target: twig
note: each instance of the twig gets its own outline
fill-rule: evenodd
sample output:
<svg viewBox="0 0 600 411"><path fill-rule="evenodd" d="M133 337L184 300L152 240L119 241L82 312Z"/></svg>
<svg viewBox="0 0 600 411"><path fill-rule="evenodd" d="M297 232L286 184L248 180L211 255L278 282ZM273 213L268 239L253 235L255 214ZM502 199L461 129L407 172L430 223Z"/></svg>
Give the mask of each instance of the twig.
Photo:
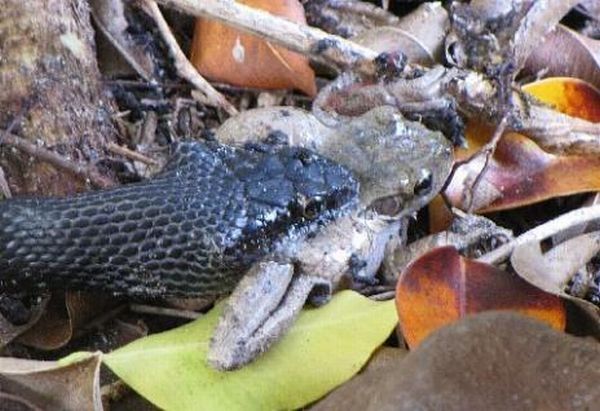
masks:
<svg viewBox="0 0 600 411"><path fill-rule="evenodd" d="M12 197L12 193L9 186L5 175L4 170L1 166L0 169L0 191L4 197L5 198L10 198Z"/></svg>
<svg viewBox="0 0 600 411"><path fill-rule="evenodd" d="M159 164L157 161L141 153L132 150L126 147L118 145L114 143L110 143L108 146L108 150L116 154L121 155L134 161L138 161L151 166L158 166Z"/></svg>
<svg viewBox="0 0 600 411"><path fill-rule="evenodd" d="M246 32L257 35L277 44L337 68L347 69L354 67L372 74L371 61L379 54L373 50L362 46L353 42L311 27L294 23L266 12L229 0L158 0L161 4L175 8L185 13L216 20Z"/></svg>
<svg viewBox="0 0 600 411"><path fill-rule="evenodd" d="M188 81L205 95L206 99L203 103L222 108L231 116L238 114L237 110L223 95L213 88L211 84L202 77L189 61L179 46L177 42L155 1L149 0L140 0L140 3L144 9L154 20L161 34L174 61L175 68L180 76Z"/></svg>
<svg viewBox="0 0 600 411"><path fill-rule="evenodd" d="M127 308L127 304L121 304L103 313L96 317L80 328L74 330L73 338L77 338L95 329L97 329L110 320L114 318Z"/></svg>
<svg viewBox="0 0 600 411"><path fill-rule="evenodd" d="M386 301L395 298L395 294L396 296L395 290L391 291L383 292L376 294L371 295L368 297L372 300L377 301Z"/></svg>
<svg viewBox="0 0 600 411"><path fill-rule="evenodd" d="M571 228L587 223L600 220L600 205L593 205L595 206L586 207L574 210L538 226L526 232L513 240L478 258L478 261L490 264L494 264L502 261L508 257L517 246L534 241L540 241L554 235Z"/></svg>
<svg viewBox="0 0 600 411"><path fill-rule="evenodd" d="M489 142L485 144L485 145L466 161L467 163L477 157L484 156L484 164L480 172L479 172L470 188L468 188L469 196L467 210L469 214L473 213L473 209L475 204L474 199L474 194L483 178L484 174L486 173L489 162L495 151L498 143L506 130L508 122L508 115L505 115L496 128Z"/></svg>
<svg viewBox="0 0 600 411"><path fill-rule="evenodd" d="M113 47L115 48L130 66L137 74L147 82L151 82L153 80L151 75L131 54L108 29L102 20L98 15L96 9L92 6L91 15L93 21Z"/></svg>
<svg viewBox="0 0 600 411"><path fill-rule="evenodd" d="M139 304L130 304L130 311L143 314L162 315L169 316L188 319L197 319L203 315L194 311L187 310L183 310L161 307Z"/></svg>
<svg viewBox="0 0 600 411"><path fill-rule="evenodd" d="M109 179L102 175L93 167L77 163L69 160L60 155L53 152L42 147L37 146L20 137L10 133L4 133L0 141L0 144L13 147L39 160L44 161L58 168L69 172L87 180L96 187L101 188L111 187L113 184Z"/></svg>

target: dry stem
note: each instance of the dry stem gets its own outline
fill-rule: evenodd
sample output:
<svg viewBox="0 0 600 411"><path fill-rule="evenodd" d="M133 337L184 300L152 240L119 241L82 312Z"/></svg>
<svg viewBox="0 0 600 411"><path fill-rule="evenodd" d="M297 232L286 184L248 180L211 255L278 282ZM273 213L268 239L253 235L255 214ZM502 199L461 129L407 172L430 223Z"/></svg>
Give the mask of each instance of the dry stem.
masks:
<svg viewBox="0 0 600 411"><path fill-rule="evenodd" d="M180 76L188 81L195 87L204 94L207 100L202 102L208 105L212 105L223 108L231 117L239 113L231 103L229 103L223 95L213 88L211 84L203 78L189 61L179 46L177 42L155 1L149 0L139 0L144 9L154 20L165 42L174 61L175 68Z"/></svg>
<svg viewBox="0 0 600 411"><path fill-rule="evenodd" d="M0 144L13 147L37 159L51 164L57 168L64 170L89 181L93 185L98 188L105 188L114 185L109 179L99 173L95 167L85 165L74 162L58 154L39 146L35 145L20 137L10 133L4 133L0 142Z"/></svg>
<svg viewBox="0 0 600 411"><path fill-rule="evenodd" d="M131 160L140 162L146 164L150 166L156 166L160 164L157 161L141 153L132 150L126 147L118 145L114 143L110 143L108 146L108 150L114 153L130 159Z"/></svg>
<svg viewBox="0 0 600 411"><path fill-rule="evenodd" d="M231 1L223 0L157 0L162 4L192 15L213 19L232 26L243 31L260 36L274 43L338 68L348 69L352 67L360 67L366 71L370 71L370 63L379 54L373 50L362 46L338 36L332 35L318 29L294 23L266 12Z"/></svg>
<svg viewBox="0 0 600 411"><path fill-rule="evenodd" d="M569 229L594 221L600 220L600 205L580 208L567 213L534 228L528 231L511 241L484 255L477 259L478 261L490 264L494 264L502 261L509 257L512 252L517 246L534 241L540 241Z"/></svg>

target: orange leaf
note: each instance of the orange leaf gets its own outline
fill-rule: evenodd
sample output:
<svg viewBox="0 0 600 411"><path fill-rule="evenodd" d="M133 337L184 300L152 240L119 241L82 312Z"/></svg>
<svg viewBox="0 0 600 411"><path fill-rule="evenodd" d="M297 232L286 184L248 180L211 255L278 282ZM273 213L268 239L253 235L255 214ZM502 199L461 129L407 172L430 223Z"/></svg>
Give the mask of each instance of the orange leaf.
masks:
<svg viewBox="0 0 600 411"><path fill-rule="evenodd" d="M548 153L526 136L516 133L507 133L502 137L479 185L475 203L479 211L486 212L517 207L559 196L600 190L600 156L556 155ZM568 78L552 78L533 83L524 87L524 90L566 114L583 118L589 121L600 122L600 92L588 84L580 80ZM464 186L478 174L483 166L482 162L472 162L460 168L447 188L446 195L454 205L464 205ZM469 150L457 150L456 157L461 160L475 152L489 140L493 130L479 122L472 121L467 125L466 136L469 146Z"/></svg>
<svg viewBox="0 0 600 411"><path fill-rule="evenodd" d="M405 338L409 347L414 348L432 332L467 315L490 310L511 310L536 318L560 330L565 329L566 315L561 299L536 288L519 277L503 271L489 265L461 257L453 247L440 247L429 252L411 263L401 275L396 288L396 303L400 324Z"/></svg>
<svg viewBox="0 0 600 411"><path fill-rule="evenodd" d="M593 122L600 122L600 91L588 83L579 79L562 77L555 77L541 80L524 86L523 90L544 102L553 105L556 110L566 114Z"/></svg>
<svg viewBox="0 0 600 411"><path fill-rule="evenodd" d="M196 22L190 60L200 73L209 79L245 87L271 89L298 89L311 96L316 95L316 88L314 74L305 57L272 44L255 36L241 32L216 21L198 18ZM296 0L241 0L240 3L266 11L300 24L306 24L303 6Z"/></svg>

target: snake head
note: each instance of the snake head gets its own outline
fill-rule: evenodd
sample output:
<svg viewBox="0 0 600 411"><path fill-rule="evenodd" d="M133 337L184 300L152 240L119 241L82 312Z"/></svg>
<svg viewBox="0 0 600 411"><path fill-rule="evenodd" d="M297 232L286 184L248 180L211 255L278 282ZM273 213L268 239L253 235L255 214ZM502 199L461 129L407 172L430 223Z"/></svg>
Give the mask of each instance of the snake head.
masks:
<svg viewBox="0 0 600 411"><path fill-rule="evenodd" d="M350 171L338 164L305 148L284 146L278 146L260 153L252 152L249 158L253 164L242 166L238 161L235 171L239 179L245 182L246 197L249 202L248 213L249 221L245 230L263 231L272 235L283 234L287 231L305 228L334 219L357 204L358 198L358 182Z"/></svg>

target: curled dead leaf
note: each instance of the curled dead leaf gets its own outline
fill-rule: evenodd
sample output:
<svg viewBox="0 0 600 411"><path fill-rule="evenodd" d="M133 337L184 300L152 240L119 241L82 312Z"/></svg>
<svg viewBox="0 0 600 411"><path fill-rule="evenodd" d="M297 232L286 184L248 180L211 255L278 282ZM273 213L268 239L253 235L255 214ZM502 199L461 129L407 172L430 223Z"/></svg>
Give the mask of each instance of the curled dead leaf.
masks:
<svg viewBox="0 0 600 411"><path fill-rule="evenodd" d="M540 289L552 294L566 298L574 302L600 323L600 308L588 301L565 292L568 283L573 280L576 273L595 256L600 252L600 232L596 231L574 237L563 242L543 253L539 241L532 241L517 246L511 254L511 264L516 273L525 280Z"/></svg>
<svg viewBox="0 0 600 411"><path fill-rule="evenodd" d="M454 247L441 247L433 250L411 263L401 275L396 288L396 303L400 324L407 343L411 348L415 347L434 331L469 314L491 310L507 310L516 311L543 321L560 330L565 329L566 315L562 303L558 297L542 291L516 276L489 265L461 257Z"/></svg>
<svg viewBox="0 0 600 411"><path fill-rule="evenodd" d="M600 89L600 40L595 40L581 35L560 24L556 29L548 34L542 44L535 48L533 52L527 60L523 69L523 74L535 75L539 72L543 72L546 77L558 77L562 76L578 78L588 82Z"/></svg>
<svg viewBox="0 0 600 411"><path fill-rule="evenodd" d="M14 339L23 334L37 323L45 311L49 298L45 297L40 299L39 303L29 309L29 318L25 324L13 324L11 320L0 314L0 348L4 347Z"/></svg>
<svg viewBox="0 0 600 411"><path fill-rule="evenodd" d="M39 361L10 358L0 358L0 409L8 409L1 394L8 394L24 403L32 405L34 410L63 410L70 411L87 410L102 411L99 380L101 357L101 353L89 354L69 364L51 361Z"/></svg>
<svg viewBox="0 0 600 411"><path fill-rule="evenodd" d="M440 3L424 3L392 26L382 26L373 28L360 33L351 39L364 47L368 47L378 52L389 52L400 51L406 55L408 62L428 66L442 62L444 39L449 26L448 15Z"/></svg>
<svg viewBox="0 0 600 411"><path fill-rule="evenodd" d="M89 320L106 311L115 300L108 297L103 297L77 292L68 292L63 296L57 293L51 297L46 310L38 322L18 338L18 342L42 350L52 350L62 347L70 341L76 331L85 325Z"/></svg>
<svg viewBox="0 0 600 411"><path fill-rule="evenodd" d="M255 36L243 33L216 21L198 18L195 26L191 55L191 61L201 74L210 79L244 87L272 89L298 89L311 96L316 95L316 88L314 74L305 57L272 44ZM267 11L275 15L283 17L300 24L306 24L303 7L297 0L244 0L239 3Z"/></svg>
<svg viewBox="0 0 600 411"><path fill-rule="evenodd" d="M458 207L466 207L471 193L473 209L485 212L514 208L555 197L600 190L600 158L596 155L558 155L548 153L526 136L512 132L504 135L497 146L494 155L490 160L475 192L470 193L469 189L480 174L485 162L483 155L458 168L445 193L452 204ZM577 79L565 78L552 78L533 83L524 87L525 91L562 112L594 122L600 122L600 92L589 84ZM458 159L467 159L486 144L493 132L490 127L475 121L470 121L465 132L470 148L457 150L456 155Z"/></svg>

